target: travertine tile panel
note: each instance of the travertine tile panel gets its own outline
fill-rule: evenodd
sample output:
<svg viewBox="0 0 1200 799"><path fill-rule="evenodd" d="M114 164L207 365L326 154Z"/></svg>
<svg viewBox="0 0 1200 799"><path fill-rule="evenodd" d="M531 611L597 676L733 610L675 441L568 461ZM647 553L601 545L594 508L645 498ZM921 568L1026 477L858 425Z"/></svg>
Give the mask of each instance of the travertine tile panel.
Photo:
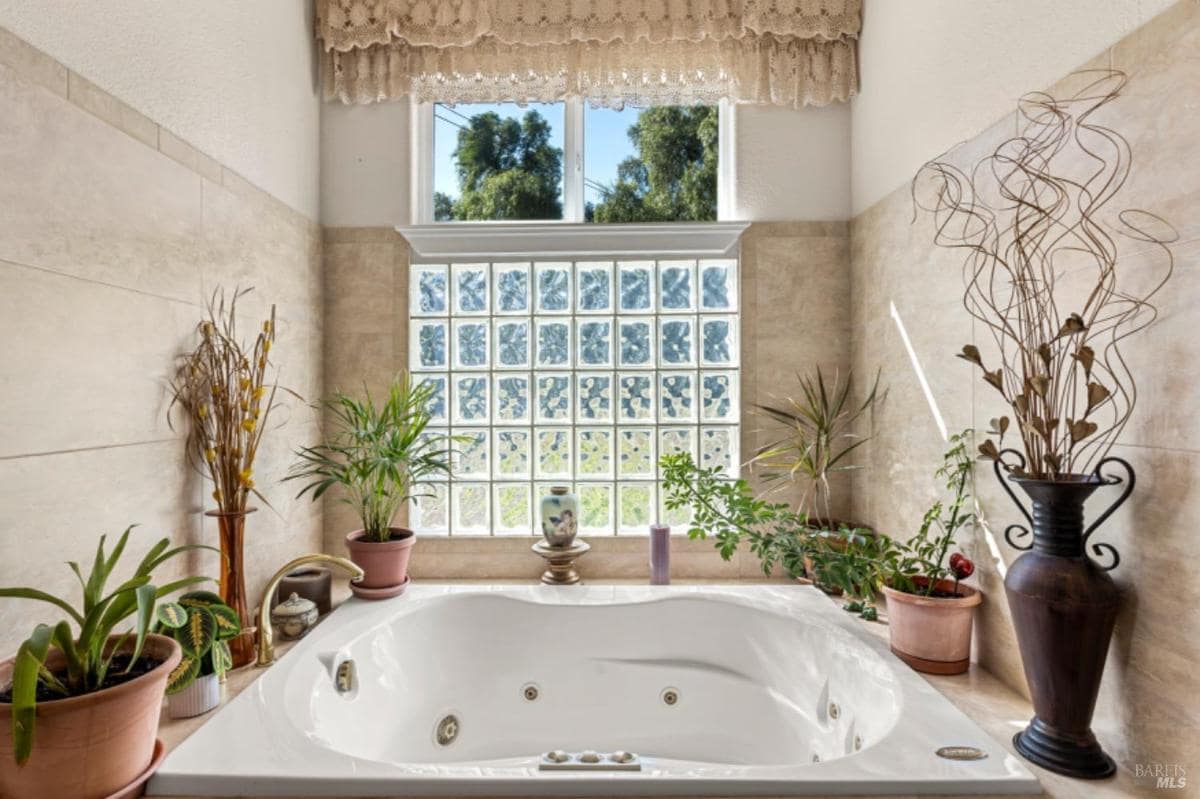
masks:
<svg viewBox="0 0 1200 799"><path fill-rule="evenodd" d="M200 230L200 179L196 174L71 103L38 87L0 64L0 175L0 208L0 259L188 301L201 300L199 266L203 256L196 244Z"/></svg>
<svg viewBox="0 0 1200 799"><path fill-rule="evenodd" d="M114 127L153 148L158 148L158 125L151 120L122 101L76 73L70 72L68 83L68 99L81 108L107 122Z"/></svg>
<svg viewBox="0 0 1200 799"><path fill-rule="evenodd" d="M7 65L23 78L39 85L62 97L66 97L68 93L68 69L54 59L30 45L4 28L0 26L0 64Z"/></svg>
<svg viewBox="0 0 1200 799"><path fill-rule="evenodd" d="M158 149L165 155L188 167L209 181L220 184L222 177L222 167L218 162L163 127L159 132Z"/></svg>

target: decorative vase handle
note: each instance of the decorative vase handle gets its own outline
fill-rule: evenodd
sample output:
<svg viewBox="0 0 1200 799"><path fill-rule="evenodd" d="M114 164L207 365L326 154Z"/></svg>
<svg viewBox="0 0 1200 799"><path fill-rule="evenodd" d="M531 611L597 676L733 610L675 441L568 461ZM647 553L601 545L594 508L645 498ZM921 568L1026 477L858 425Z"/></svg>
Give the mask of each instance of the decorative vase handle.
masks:
<svg viewBox="0 0 1200 799"><path fill-rule="evenodd" d="M1120 457L1108 456L1099 461L1094 470L1094 474L1105 485L1125 484L1125 488L1115 502L1106 509L1085 531L1082 538L1085 554L1087 550L1089 537L1103 523L1128 499L1135 487L1136 477L1133 467ZM1110 544L1101 542L1092 544L1091 551L1096 558L1111 557L1112 561L1109 565L1095 564L1103 570L1108 571L1116 568L1120 562L1120 556L1118 550ZM1109 464L1116 464L1122 467L1126 473L1125 477L1102 475L1102 469Z"/></svg>
<svg viewBox="0 0 1200 799"><path fill-rule="evenodd" d="M1019 461L1019 468L1024 469L1026 462L1024 455L1015 449L1003 449L993 463L993 469L1002 487L1018 508L1031 526L1032 520L1030 512L1019 499L1001 472L1002 460L1006 454L1014 455ZM1017 523L1006 526L1004 533L1005 541L1013 548L1019 550L1030 550L1033 546L1032 539L1026 543L1018 543L1019 539L1031 536L1030 527ZM1018 534L1013 536L1014 531Z"/></svg>

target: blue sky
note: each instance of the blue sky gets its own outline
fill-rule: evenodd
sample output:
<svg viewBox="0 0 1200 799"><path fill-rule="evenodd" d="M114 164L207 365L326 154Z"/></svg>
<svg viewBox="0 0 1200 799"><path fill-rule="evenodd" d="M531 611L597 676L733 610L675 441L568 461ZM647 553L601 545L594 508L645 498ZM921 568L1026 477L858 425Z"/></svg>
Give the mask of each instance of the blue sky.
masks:
<svg viewBox="0 0 1200 799"><path fill-rule="evenodd" d="M503 117L519 118L529 109L536 109L551 122L553 145L562 149L564 112L562 104L531 104L525 108L512 104L481 104L461 104L452 108L436 105L434 122L435 138L435 190L456 198L459 192L452 153L455 148L458 126L466 124L466 117L492 110ZM584 160L585 180L608 185L614 182L618 164L634 152L626 132L640 114L640 109L629 107L621 111L585 107ZM600 193L585 183L585 202L599 202Z"/></svg>

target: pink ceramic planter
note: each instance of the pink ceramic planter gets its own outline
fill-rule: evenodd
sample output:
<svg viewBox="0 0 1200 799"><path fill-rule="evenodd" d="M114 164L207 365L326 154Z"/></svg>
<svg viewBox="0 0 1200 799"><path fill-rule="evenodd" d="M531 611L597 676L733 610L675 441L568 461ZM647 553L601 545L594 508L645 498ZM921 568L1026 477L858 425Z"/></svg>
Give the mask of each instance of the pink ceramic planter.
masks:
<svg viewBox="0 0 1200 799"><path fill-rule="evenodd" d="M927 597L906 593L884 586L882 590L886 598L891 648L894 653L917 671L936 674L956 674L965 672L969 668L974 609L982 602L982 595L975 589L960 583L958 589L960 596L952 598ZM954 582L944 579L938 583L937 589L947 592L954 591Z"/></svg>
<svg viewBox="0 0 1200 799"><path fill-rule="evenodd" d="M357 583L351 583L350 588L356 596L371 599L389 598L403 593L408 583L407 571L412 549L416 539L414 532L403 528L390 528L394 538L386 542L367 541L364 530L357 530L347 535L346 544L351 560L365 571L363 579Z"/></svg>

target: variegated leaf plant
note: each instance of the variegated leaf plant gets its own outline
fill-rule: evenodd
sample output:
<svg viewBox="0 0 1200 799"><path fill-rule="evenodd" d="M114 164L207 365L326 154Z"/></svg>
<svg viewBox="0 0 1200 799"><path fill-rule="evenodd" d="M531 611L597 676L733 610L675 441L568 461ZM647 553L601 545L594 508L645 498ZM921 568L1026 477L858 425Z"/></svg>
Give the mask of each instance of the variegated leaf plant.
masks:
<svg viewBox="0 0 1200 799"><path fill-rule="evenodd" d="M218 595L206 591L195 591L183 595L177 601L160 604L155 612L158 626L180 643L183 653L182 660L169 677L167 692L173 694L181 692L200 676L214 674L221 676L232 666L232 657L227 641L241 633L241 625L236 611L224 604Z"/></svg>

